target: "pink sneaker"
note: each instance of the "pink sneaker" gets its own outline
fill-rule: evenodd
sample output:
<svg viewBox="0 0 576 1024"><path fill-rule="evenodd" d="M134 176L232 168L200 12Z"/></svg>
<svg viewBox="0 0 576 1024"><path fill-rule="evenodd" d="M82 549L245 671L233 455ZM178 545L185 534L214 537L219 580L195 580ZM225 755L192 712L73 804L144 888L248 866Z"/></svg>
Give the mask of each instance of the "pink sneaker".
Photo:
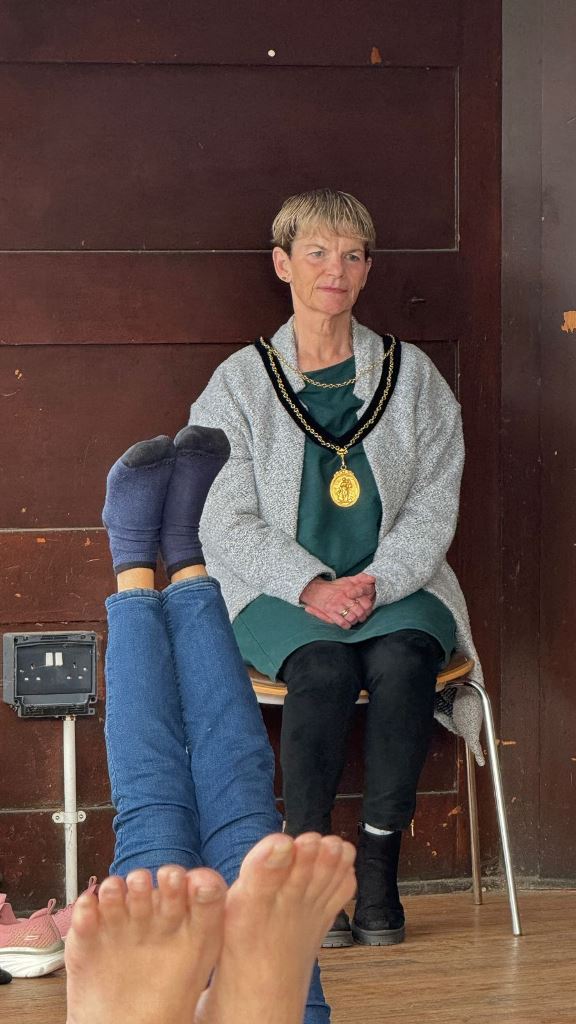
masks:
<svg viewBox="0 0 576 1024"><path fill-rule="evenodd" d="M75 903L73 902L61 910L56 912L53 919L55 923L60 935L63 940L65 939L69 930ZM99 887L96 876L91 876L87 888L84 892L91 893L97 893Z"/></svg>
<svg viewBox="0 0 576 1024"><path fill-rule="evenodd" d="M17 919L13 912L11 905L6 901L7 899L6 894L0 892L0 925L8 925L17 923Z"/></svg>
<svg viewBox="0 0 576 1024"><path fill-rule="evenodd" d="M51 914L54 904L52 900L48 907L35 913L28 919L17 920L10 924L0 923L0 967L11 974L15 978L29 978L42 976L60 969L64 964L64 945Z"/></svg>
<svg viewBox="0 0 576 1024"><path fill-rule="evenodd" d="M16 918L11 906L6 900L6 894L0 893L0 925L9 925L18 923L46 913L52 915L56 903L56 899L50 899L46 907L39 911L33 913L29 918L23 917Z"/></svg>

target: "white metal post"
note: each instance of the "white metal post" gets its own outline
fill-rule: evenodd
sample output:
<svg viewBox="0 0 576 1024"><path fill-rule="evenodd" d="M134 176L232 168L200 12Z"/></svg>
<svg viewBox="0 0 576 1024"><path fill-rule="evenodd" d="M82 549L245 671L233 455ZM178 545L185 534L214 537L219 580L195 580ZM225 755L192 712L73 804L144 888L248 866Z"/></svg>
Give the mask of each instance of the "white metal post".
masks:
<svg viewBox="0 0 576 1024"><path fill-rule="evenodd" d="M66 904L72 903L78 898L77 831L76 757L75 736L75 716L66 716L63 721L63 756L64 778L64 814L66 891Z"/></svg>
<svg viewBox="0 0 576 1024"><path fill-rule="evenodd" d="M64 826L65 844L65 867L66 901L68 905L77 899L78 893L77 832L77 824L86 820L86 812L77 810L76 775L75 723L75 716L66 716L63 720L63 763L64 785L64 811L55 812L52 816L53 821Z"/></svg>

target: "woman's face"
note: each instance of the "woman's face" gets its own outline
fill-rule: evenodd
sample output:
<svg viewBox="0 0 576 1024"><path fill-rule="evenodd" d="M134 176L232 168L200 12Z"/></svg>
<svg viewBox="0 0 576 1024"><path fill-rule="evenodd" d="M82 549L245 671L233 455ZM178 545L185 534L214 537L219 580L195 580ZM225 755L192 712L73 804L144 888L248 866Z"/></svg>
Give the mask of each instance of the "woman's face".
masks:
<svg viewBox="0 0 576 1024"><path fill-rule="evenodd" d="M337 315L352 309L361 290L365 285L371 264L371 259L365 256L364 242L359 238L336 235L321 227L304 234L297 235L292 245L292 252L290 256L277 246L272 252L276 271L281 280L290 281L295 310L300 306L327 315Z"/></svg>

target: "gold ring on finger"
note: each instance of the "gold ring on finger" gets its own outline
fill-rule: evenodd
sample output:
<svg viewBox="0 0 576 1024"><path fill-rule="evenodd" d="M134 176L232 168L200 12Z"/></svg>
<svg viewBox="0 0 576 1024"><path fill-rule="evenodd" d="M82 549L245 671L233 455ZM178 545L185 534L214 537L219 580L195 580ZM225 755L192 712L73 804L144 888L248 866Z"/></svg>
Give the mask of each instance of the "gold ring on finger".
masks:
<svg viewBox="0 0 576 1024"><path fill-rule="evenodd" d="M341 616L345 618L348 616L350 609L351 608L346 608L341 611Z"/></svg>

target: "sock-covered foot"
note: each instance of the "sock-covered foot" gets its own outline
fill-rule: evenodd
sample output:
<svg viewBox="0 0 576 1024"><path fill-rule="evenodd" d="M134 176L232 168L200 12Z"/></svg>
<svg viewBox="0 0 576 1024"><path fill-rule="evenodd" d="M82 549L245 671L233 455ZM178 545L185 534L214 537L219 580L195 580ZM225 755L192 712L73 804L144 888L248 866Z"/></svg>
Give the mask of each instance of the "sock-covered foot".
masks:
<svg viewBox="0 0 576 1024"><path fill-rule="evenodd" d="M113 466L108 474L106 496L102 517L108 532L114 570L117 574L128 569L140 567L154 569L156 565L162 516L168 485L175 463L175 451L173 441L166 435L134 444Z"/></svg>
<svg viewBox="0 0 576 1024"><path fill-rule="evenodd" d="M322 939L338 912L355 892L354 847L337 837L307 833L293 840L286 835L270 835L257 844L244 860L239 877L227 894L224 943L211 985L198 1004L195 1024L301 1024L314 964Z"/></svg>
<svg viewBox="0 0 576 1024"><path fill-rule="evenodd" d="M158 871L158 889L153 891L150 873L141 869L131 873L126 882L117 877L107 879L101 884L98 898L92 892L81 895L76 903L66 946L68 1024L191 1024L199 996L205 987L219 955L222 943L226 886L218 874L203 868L187 872L176 866L165 866Z"/></svg>
<svg viewBox="0 0 576 1024"><path fill-rule="evenodd" d="M205 564L198 533L201 515L208 492L215 478L226 462L230 453L230 446L226 435L222 430L196 426L189 426L182 429L175 437L176 460L164 507L160 541L162 556L169 576L188 566Z"/></svg>

